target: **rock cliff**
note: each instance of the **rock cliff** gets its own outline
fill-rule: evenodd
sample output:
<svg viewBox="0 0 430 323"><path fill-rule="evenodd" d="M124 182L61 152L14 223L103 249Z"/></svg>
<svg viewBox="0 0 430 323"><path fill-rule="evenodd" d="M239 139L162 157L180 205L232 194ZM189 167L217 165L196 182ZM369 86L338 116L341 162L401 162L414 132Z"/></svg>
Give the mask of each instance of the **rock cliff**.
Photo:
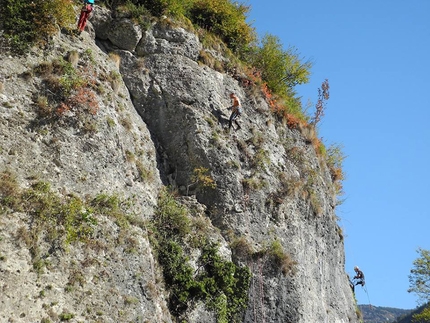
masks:
<svg viewBox="0 0 430 323"><path fill-rule="evenodd" d="M165 185L176 189L179 203L185 207L190 218L204 228L205 235L219 246L218 251L223 259L250 270L246 302L235 321L246 322L358 322L356 307L344 268L343 236L335 214L336 192L329 169L300 129L290 128L275 116L258 88L243 83L239 72L223 70L201 62L205 53L219 61L229 59L218 49L204 47L196 32L166 18L148 21L146 29L126 17L116 16L99 7L85 32L79 37L60 32L53 40L52 46L43 50L33 50L23 58L1 54L0 79L0 170L1 174L0 245L0 322L54 322L68 320L72 322L220 322L229 320L202 300L173 307L172 289L151 239L156 236L150 222L160 214L160 193ZM228 131L229 95L233 91L242 101L241 129ZM185 249L190 263L198 273L199 250L189 244Z"/></svg>

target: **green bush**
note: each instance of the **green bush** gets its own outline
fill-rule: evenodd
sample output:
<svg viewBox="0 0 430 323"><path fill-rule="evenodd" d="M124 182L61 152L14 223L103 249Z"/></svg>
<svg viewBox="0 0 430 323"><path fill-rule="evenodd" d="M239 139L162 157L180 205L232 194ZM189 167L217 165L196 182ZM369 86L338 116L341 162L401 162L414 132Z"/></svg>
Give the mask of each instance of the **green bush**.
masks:
<svg viewBox="0 0 430 323"><path fill-rule="evenodd" d="M292 259L290 255L283 250L282 246L279 241L275 240L271 245L269 250L269 254L271 254L274 259L276 264L279 265L281 270L284 275L290 274L294 274L295 272L295 267L298 263Z"/></svg>
<svg viewBox="0 0 430 323"><path fill-rule="evenodd" d="M219 248L217 244L208 242L207 238L201 233L190 231L192 217L188 217L188 210L174 199L173 195L164 189L159 196L158 209L153 221L153 231L151 235L151 241L157 252L157 257L163 271L163 276L170 291L169 306L171 312L179 317L191 303L202 300L208 308L215 311L218 322L238 322L241 311L246 307L248 298L248 290L251 276L250 271L247 267L238 266L232 262L223 259L219 254ZM193 247L200 249L200 256L197 261L198 269L194 269L189 262L184 250L189 248L190 240L194 241ZM201 235L197 239L195 235Z"/></svg>
<svg viewBox="0 0 430 323"><path fill-rule="evenodd" d="M109 1L105 1L107 6L122 14L128 15L134 22L140 25L143 30L148 30L151 26L150 18L152 14L147 8L142 5L133 3L134 2L128 1L122 4L122 1L115 1L111 4Z"/></svg>
<svg viewBox="0 0 430 323"><path fill-rule="evenodd" d="M68 0L3 0L0 10L1 22L0 28L4 30L5 36L16 51L23 52L33 45L39 43L46 43L50 37L55 33L58 27L67 27L75 21L74 12L72 2Z"/></svg>
<svg viewBox="0 0 430 323"><path fill-rule="evenodd" d="M269 263L275 266L274 268L281 271L285 275L295 275L297 262L292 259L290 255L283 250L282 244L278 240L274 240L266 247L258 252L254 253L253 257L257 259L267 256L271 258L270 259Z"/></svg>
<svg viewBox="0 0 430 323"><path fill-rule="evenodd" d="M99 212L108 216L114 219L116 224L120 227L124 228L128 227L130 218L128 217L126 212L123 211L124 208L123 203L120 198L116 195L110 195L102 193L103 194L98 194L95 198L90 201L89 205Z"/></svg>
<svg viewBox="0 0 430 323"><path fill-rule="evenodd" d="M74 318L75 315L71 313L65 312L64 312L59 315L60 321L68 321Z"/></svg>
<svg viewBox="0 0 430 323"><path fill-rule="evenodd" d="M239 314L246 307L248 299L248 291L251 275L250 270L246 267L237 266L233 263L222 259L218 252L218 247L216 244L206 243L201 247L201 255L198 262L200 266L199 273L195 277L195 271L189 263L189 259L185 255L183 249L178 242L168 239L158 247L158 259L163 268L163 272L164 278L171 291L171 296L169 302L170 308L177 316L186 309L190 301L203 300L208 307L217 313L218 322L236 322Z"/></svg>
<svg viewBox="0 0 430 323"><path fill-rule="evenodd" d="M163 190L160 194L158 202L158 208L156 214L155 223L160 232L164 233L172 237L176 236L181 239L190 233L191 228L189 220L187 216L187 209L176 201L173 196L167 190Z"/></svg>
<svg viewBox="0 0 430 323"><path fill-rule="evenodd" d="M142 5L149 10L151 14L158 17L162 15L185 16L188 10L192 4L195 0L132 0L133 3L137 5Z"/></svg>
<svg viewBox="0 0 430 323"><path fill-rule="evenodd" d="M3 171L0 175L0 204L2 212L6 208L19 209L21 205L20 187L17 182L16 176L9 171Z"/></svg>
<svg viewBox="0 0 430 323"><path fill-rule="evenodd" d="M193 276L194 270L188 263L188 259L184 254L182 247L176 242L171 239L168 239L163 242L158 250L158 259L163 267L163 275L166 283L172 291L172 295L169 300L170 306L174 313L178 314L186 308L186 304L189 299L195 297L200 293L197 281L195 281Z"/></svg>
<svg viewBox="0 0 430 323"><path fill-rule="evenodd" d="M345 177L343 170L343 163L346 157L343 152L341 145L333 144L326 150L325 154L327 167L328 167L332 180L334 183L337 195L340 196L343 194L343 181Z"/></svg>
<svg viewBox="0 0 430 323"><path fill-rule="evenodd" d="M229 0L196 0L189 11L189 19L195 24L219 36L233 52L239 53L245 51L249 45L253 43L256 39L255 30L246 22L247 14L251 8L242 4L234 3Z"/></svg>
<svg viewBox="0 0 430 323"><path fill-rule="evenodd" d="M295 94L293 89L296 85L306 83L309 81L311 62L302 62L298 55L297 50L291 47L285 51L278 37L268 34L261 40L260 47L254 47L254 54L250 58L250 63L256 68L261 71L261 77L271 91L282 97L291 97Z"/></svg>
<svg viewBox="0 0 430 323"><path fill-rule="evenodd" d="M84 201L75 196L71 196L64 200L52 192L49 183L41 182L37 182L27 189L22 192L22 202L26 210L32 217L38 227L43 228L47 231L50 237L55 239L59 238L58 230L64 231L65 235L65 243L69 244L76 241L87 241L92 235L97 222L93 215L93 210L85 205Z"/></svg>
<svg viewBox="0 0 430 323"><path fill-rule="evenodd" d="M251 276L249 268L237 266L232 262L222 259L218 252L218 245L213 243L208 243L202 247L202 253L199 260L200 264L204 266L205 270L198 278L204 283L204 289L208 307L216 310L218 316L217 318L218 322L236 322L240 321L240 317L238 316L242 309L246 308L248 299L248 292Z"/></svg>

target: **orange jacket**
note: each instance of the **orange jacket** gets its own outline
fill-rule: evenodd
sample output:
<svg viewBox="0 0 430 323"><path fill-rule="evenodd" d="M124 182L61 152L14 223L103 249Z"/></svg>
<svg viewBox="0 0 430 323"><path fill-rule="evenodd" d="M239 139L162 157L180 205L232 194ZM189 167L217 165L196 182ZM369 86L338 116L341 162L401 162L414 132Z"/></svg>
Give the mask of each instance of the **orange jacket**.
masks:
<svg viewBox="0 0 430 323"><path fill-rule="evenodd" d="M233 103L232 108L231 106L233 112L236 112L240 110L241 106L240 100L239 99L236 95L232 95L231 97L233 101Z"/></svg>

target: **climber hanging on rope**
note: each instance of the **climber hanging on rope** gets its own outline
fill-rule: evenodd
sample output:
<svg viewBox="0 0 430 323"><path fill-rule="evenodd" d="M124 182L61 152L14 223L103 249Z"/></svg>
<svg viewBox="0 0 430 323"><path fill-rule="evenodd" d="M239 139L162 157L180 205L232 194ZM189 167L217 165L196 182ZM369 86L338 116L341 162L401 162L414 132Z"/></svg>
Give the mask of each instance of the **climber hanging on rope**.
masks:
<svg viewBox="0 0 430 323"><path fill-rule="evenodd" d="M78 27L78 32L79 34L84 30L88 19L91 13L92 11L93 13L94 0L84 0L83 2L83 6L81 9L81 11L79 19L77 29Z"/></svg>
<svg viewBox="0 0 430 323"><path fill-rule="evenodd" d="M356 274L353 278L353 280L357 280L355 284L355 286L358 285L362 285L363 288L365 284L365 280L363 272L362 272L357 265L356 267L355 265L354 270L356 273Z"/></svg>
<svg viewBox="0 0 430 323"><path fill-rule="evenodd" d="M356 273L357 274L353 277L353 281L350 280L350 285L352 289L353 293L356 285L361 285L367 295L369 303L370 308L372 308L368 291L367 292L367 287L365 287L365 280L363 272L362 272L357 265L356 267L355 265L354 270ZM355 283L355 285L354 286L354 281L357 280ZM349 279L349 274L348 277Z"/></svg>

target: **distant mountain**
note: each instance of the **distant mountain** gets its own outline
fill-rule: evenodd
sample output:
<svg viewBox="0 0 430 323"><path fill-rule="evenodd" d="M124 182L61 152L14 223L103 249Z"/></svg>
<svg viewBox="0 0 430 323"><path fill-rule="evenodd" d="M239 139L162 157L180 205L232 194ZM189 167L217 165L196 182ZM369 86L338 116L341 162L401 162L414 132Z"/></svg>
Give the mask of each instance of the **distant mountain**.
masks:
<svg viewBox="0 0 430 323"><path fill-rule="evenodd" d="M369 305L358 305L359 308L362 314L364 323L390 323L397 322L396 320L401 317L403 317L411 313L413 310L408 310L395 308L385 307L380 307ZM407 323L407 321L401 323Z"/></svg>
<svg viewBox="0 0 430 323"><path fill-rule="evenodd" d="M419 313L423 310L426 305L422 305L424 306L419 307L407 314L400 317L395 321L392 323L412 323L412 319L413 315Z"/></svg>

